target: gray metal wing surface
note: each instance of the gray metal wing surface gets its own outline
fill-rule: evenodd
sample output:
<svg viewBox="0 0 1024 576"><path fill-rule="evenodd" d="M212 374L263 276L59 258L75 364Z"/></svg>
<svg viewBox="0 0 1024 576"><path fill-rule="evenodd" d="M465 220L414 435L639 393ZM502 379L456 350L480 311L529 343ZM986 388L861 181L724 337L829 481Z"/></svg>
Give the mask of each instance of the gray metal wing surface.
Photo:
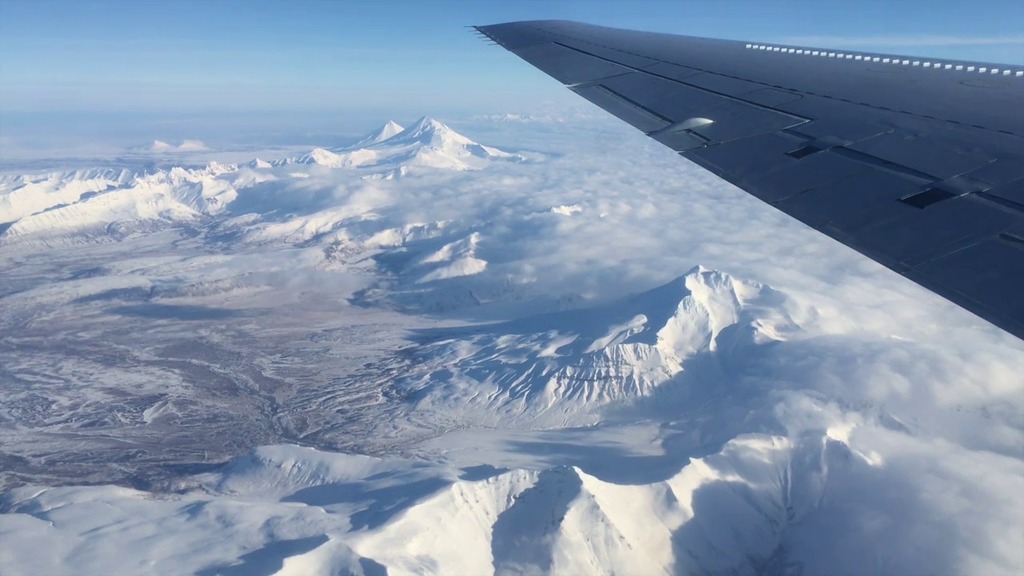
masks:
<svg viewBox="0 0 1024 576"><path fill-rule="evenodd" d="M566 85L569 89L745 191L1019 337L1024 339L1024 67L711 39L615 29L565 21L533 21L475 27L479 32Z"/></svg>

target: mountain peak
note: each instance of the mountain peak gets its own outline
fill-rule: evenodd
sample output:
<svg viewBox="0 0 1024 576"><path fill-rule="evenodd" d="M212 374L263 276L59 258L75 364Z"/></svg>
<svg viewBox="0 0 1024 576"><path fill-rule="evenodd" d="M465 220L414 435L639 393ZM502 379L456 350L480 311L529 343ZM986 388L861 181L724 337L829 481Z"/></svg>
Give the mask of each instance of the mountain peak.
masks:
<svg viewBox="0 0 1024 576"><path fill-rule="evenodd" d="M448 127L440 121L428 116L422 116L408 129L412 131L425 130L448 129Z"/></svg>
<svg viewBox="0 0 1024 576"><path fill-rule="evenodd" d="M370 177L374 179L392 179L405 174L409 166L466 170L483 168L488 161L498 159L523 162L524 157L479 144L432 117L424 116L404 130L397 123L390 121L357 143L342 149L330 150L319 148L299 157L275 161L274 166L291 163L312 164L336 168L356 168L367 167L386 168L387 171Z"/></svg>
<svg viewBox="0 0 1024 576"><path fill-rule="evenodd" d="M421 148L452 153L459 151L466 151L477 156L488 156L482 146L454 130L445 124L431 117L424 116L400 133L387 141L389 145L407 146L412 145Z"/></svg>
<svg viewBox="0 0 1024 576"><path fill-rule="evenodd" d="M468 139L459 134L443 123L433 118L424 115L411 126L402 132L400 136L404 139L413 140L418 140L435 135L452 135L468 141Z"/></svg>
<svg viewBox="0 0 1024 576"><path fill-rule="evenodd" d="M404 127L392 120L388 120L380 130L380 132L384 133L388 133L392 135L396 134L404 130Z"/></svg>
<svg viewBox="0 0 1024 576"><path fill-rule="evenodd" d="M404 131L404 127L392 120L388 120L385 124L366 135L348 148L353 149L368 147L385 141Z"/></svg>
<svg viewBox="0 0 1024 576"><path fill-rule="evenodd" d="M449 329L438 331L435 340L427 331L417 356L420 368L399 379L397 385L420 391L444 381L435 393L488 410L515 405L518 416L536 422L584 422L595 406L647 396L684 370L684 365L702 356L731 364L731 359L748 357L758 345L784 339L799 328L786 312L786 296L765 285L737 279L726 273L698 265L683 275L653 289L596 307L537 315L460 333ZM473 237L458 245L452 243L423 260L447 262L473 254Z"/></svg>

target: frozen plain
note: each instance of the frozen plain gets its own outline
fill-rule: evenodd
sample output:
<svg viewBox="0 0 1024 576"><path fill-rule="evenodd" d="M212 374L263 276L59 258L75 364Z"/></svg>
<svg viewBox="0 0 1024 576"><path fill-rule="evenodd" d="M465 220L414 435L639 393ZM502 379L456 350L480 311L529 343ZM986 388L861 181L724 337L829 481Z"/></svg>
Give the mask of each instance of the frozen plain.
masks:
<svg viewBox="0 0 1024 576"><path fill-rule="evenodd" d="M77 167L41 176L4 175L0 194L0 345L2 480L0 567L3 573L394 574L410 573L1009 574L1024 570L1024 351L1019 341L780 214L625 128L601 119L497 116L462 122L458 131L425 118L401 132L393 124L351 146L228 165L196 141L151 146L160 169Z"/></svg>

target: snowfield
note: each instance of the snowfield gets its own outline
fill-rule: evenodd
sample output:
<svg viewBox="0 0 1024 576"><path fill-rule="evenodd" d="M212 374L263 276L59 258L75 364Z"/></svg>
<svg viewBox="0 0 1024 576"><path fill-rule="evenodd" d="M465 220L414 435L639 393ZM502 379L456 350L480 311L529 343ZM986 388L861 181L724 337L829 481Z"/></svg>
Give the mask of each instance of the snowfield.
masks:
<svg viewBox="0 0 1024 576"><path fill-rule="evenodd" d="M349 145L244 161L0 174L0 568L1 574L719 574L723 575L1020 574L1024 567L1024 343L751 198L616 122L497 114L451 124L424 117L405 128L392 120ZM217 155L199 141L155 142L149 152Z"/></svg>

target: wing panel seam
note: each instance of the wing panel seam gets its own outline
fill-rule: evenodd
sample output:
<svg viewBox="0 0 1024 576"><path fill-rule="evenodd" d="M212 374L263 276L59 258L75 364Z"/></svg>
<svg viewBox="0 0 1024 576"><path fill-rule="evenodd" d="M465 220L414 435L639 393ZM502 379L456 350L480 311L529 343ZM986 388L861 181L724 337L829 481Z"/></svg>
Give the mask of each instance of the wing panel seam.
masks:
<svg viewBox="0 0 1024 576"><path fill-rule="evenodd" d="M943 118L936 118L903 110L894 110L867 103L771 84L743 77L726 74L692 66L686 66L647 55L634 53L610 46L588 42L577 37L563 34L559 35L578 42L587 43L621 53L645 58L655 62L677 66L721 77L745 81L762 86L780 89L800 95L827 98L876 110L882 110L907 115L915 118L930 119L941 122L957 125L963 125L959 122ZM628 68L632 70L678 83L691 87L738 100L749 104L796 117L802 118L791 113L785 112L732 96L722 94L672 78L634 67L611 59L596 55L579 48L552 39L552 43L581 53L596 58ZM1019 134L985 126L971 125L977 129L1020 137L1024 137Z"/></svg>
<svg viewBox="0 0 1024 576"><path fill-rule="evenodd" d="M661 79L706 93L766 111L790 117L802 123L810 122L812 119L751 101L696 85L677 79L619 62L593 54L581 49L554 41L553 44L578 52L587 56L595 58L627 68L637 73ZM708 72L701 69L683 66L701 72L719 76L748 81L746 79ZM663 63L672 64L663 61L645 57ZM763 86L767 86L758 82L751 82Z"/></svg>

